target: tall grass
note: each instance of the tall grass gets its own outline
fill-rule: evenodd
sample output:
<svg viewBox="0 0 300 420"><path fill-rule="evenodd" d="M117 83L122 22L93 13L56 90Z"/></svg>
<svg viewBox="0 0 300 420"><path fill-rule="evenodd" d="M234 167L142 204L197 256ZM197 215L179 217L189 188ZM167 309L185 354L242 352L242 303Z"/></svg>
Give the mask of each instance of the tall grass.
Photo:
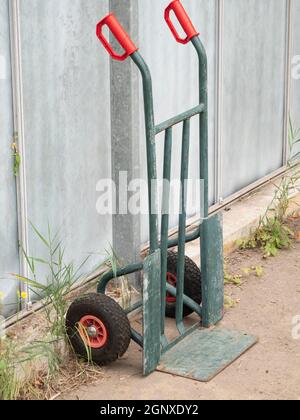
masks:
<svg viewBox="0 0 300 420"><path fill-rule="evenodd" d="M12 342L2 339L0 342L0 400L15 400L19 394L20 386L15 368L15 355L14 346Z"/></svg>
<svg viewBox="0 0 300 420"><path fill-rule="evenodd" d="M40 361L43 365L47 364L43 381L50 383L55 374L63 365L63 356L66 352L66 347L69 343L65 325L65 317L69 304L68 297L74 286L82 277L81 271L90 258L88 256L79 266L75 267L73 262L65 262L65 249L58 234L53 235L49 226L45 236L35 226L31 225L36 236L43 246L47 257L32 257L22 248L22 252L27 262L31 274L27 277L17 274L12 274L13 279L23 282L30 292L36 295L37 299L43 299L43 312L45 320L45 337L39 341L33 341L28 345L21 347L9 338L0 342L0 400L14 400L26 395L40 396L40 390L36 390L33 377L34 372L28 372L28 367L36 360ZM99 270L105 267L108 271L112 269L115 275L121 262L112 248L106 252L106 259L95 270ZM130 289L126 278L121 280L122 304L126 305L130 299ZM18 374L21 370L23 378L22 381ZM90 352L89 347L86 354Z"/></svg>
<svg viewBox="0 0 300 420"><path fill-rule="evenodd" d="M62 339L66 339L65 322L65 315L67 310L68 304L66 297L71 291L74 285L81 277L81 271L88 260L88 256L76 269L73 262L69 263L65 263L65 250L61 240L59 240L58 234L52 235L50 227L48 226L47 236L43 236L33 224L32 228L46 249L47 257L43 258L31 257L22 249L23 254L27 262L31 274L30 278L25 277L17 274L13 274L14 278L22 282L28 286L29 290L39 298L44 300L44 311L48 326L50 336L58 340ZM38 279L38 273L40 267L45 274L43 281Z"/></svg>

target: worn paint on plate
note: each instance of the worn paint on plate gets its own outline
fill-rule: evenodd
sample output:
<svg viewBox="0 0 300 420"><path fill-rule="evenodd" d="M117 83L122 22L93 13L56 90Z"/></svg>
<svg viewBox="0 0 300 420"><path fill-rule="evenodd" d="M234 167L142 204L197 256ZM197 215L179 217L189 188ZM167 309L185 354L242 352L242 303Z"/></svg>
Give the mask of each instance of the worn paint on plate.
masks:
<svg viewBox="0 0 300 420"><path fill-rule="evenodd" d="M256 344L258 340L256 337L239 332L226 330L224 329L217 328L208 330L199 329L194 332L168 352L163 355L158 370L167 373L196 380L202 382L208 382L236 360L249 349Z"/></svg>

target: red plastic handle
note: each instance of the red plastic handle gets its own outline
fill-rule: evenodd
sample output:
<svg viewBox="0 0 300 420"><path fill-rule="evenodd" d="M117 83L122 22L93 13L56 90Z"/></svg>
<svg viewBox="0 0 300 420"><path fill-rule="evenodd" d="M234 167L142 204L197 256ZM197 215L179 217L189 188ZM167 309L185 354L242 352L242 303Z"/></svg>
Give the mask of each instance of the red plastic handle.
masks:
<svg viewBox="0 0 300 420"><path fill-rule="evenodd" d="M175 0L165 9L165 19L169 27L177 42L184 44L186 44L194 37L199 35L199 32L195 28L183 6L179 0ZM186 38L180 38L180 37L174 25L171 20L170 15L170 11L173 11L181 25L187 36Z"/></svg>
<svg viewBox="0 0 300 420"><path fill-rule="evenodd" d="M112 58L119 61L123 61L127 59L131 55L138 50L138 49L132 41L127 33L118 21L114 14L110 14L107 16L98 23L96 31L97 36ZM103 26L108 26L108 27L122 47L124 48L125 52L123 55L118 55L114 50L108 41L103 34Z"/></svg>

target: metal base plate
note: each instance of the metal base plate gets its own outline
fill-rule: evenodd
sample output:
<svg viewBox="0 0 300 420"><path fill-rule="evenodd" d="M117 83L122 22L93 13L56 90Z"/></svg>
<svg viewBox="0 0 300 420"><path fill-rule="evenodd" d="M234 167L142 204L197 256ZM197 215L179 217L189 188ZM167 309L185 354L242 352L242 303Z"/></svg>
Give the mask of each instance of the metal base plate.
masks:
<svg viewBox="0 0 300 420"><path fill-rule="evenodd" d="M162 356L161 362L157 370L163 372L203 382L208 382L216 376L236 360L259 341L256 337L238 332L216 328L210 330L198 329Z"/></svg>

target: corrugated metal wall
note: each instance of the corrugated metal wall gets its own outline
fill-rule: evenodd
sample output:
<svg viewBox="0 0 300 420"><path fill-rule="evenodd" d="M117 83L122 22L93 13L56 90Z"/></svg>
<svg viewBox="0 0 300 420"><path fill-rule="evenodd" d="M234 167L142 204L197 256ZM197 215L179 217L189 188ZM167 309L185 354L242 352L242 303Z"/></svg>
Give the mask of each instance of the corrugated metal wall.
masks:
<svg viewBox="0 0 300 420"><path fill-rule="evenodd" d="M80 262L89 253L94 254L85 270L90 270L102 258L101 253L112 241L112 218L98 215L95 208L97 199L96 183L101 179L111 177L111 151L110 70L109 59L95 37L95 26L100 17L108 13L109 0L11 0L20 6L19 21L23 91L24 145L26 156L27 218L42 231L46 232L48 221L54 232L59 230L68 251L68 258ZM300 0L184 0L184 4L198 27L209 57L209 125L210 147L210 204L216 204L285 164L285 125L288 112L285 108L288 83L286 68L288 41L288 6L293 5L293 55L300 55ZM193 47L176 44L164 22L163 11L170 0L134 0L133 6L138 3L140 34L138 45L152 72L154 92L156 121L158 123L197 104L197 59ZM0 55L6 56L7 78L0 81L1 178L0 191L1 239L0 274L18 270L19 264L17 241L17 213L15 181L12 171L11 145L13 132L8 0L0 0ZM290 82L291 90L291 112L296 126L300 126L300 80ZM198 178L198 130L196 119L193 123L190 177ZM145 147L141 96L140 117L141 171L144 179L146 175ZM178 129L174 140L173 177L179 176L180 134ZM0 291L7 293L5 304L15 301L17 286L7 281L1 283ZM30 254L40 256L45 251L28 228ZM142 218L142 242L148 238L148 218ZM159 175L162 171L163 142L158 140ZM172 225L178 221L173 216Z"/></svg>
<svg viewBox="0 0 300 420"><path fill-rule="evenodd" d="M17 300L17 284L9 279L9 273L19 271L18 245L16 197L15 178L13 172L13 163L11 146L13 142L13 124L12 101L11 71L10 56L10 43L8 11L8 0L1 0L0 5L0 55L1 59L0 80L0 181L0 277L5 279L0 282L0 293L5 295L6 312L10 312L14 310L14 304Z"/></svg>
<svg viewBox="0 0 300 420"><path fill-rule="evenodd" d="M105 217L98 215L95 208L97 199L96 184L101 179L111 177L110 137L110 113L109 100L110 96L109 61L108 57L100 59L99 45L95 41L95 27L98 17L108 13L108 2L95 0L54 0L48 1L28 0L21 3L20 18L22 53L26 162L26 177L28 196L28 218L36 226L44 232L48 221L53 232L60 231L60 237L65 239L66 259L75 259L76 263L83 261L88 253L93 254L85 269L90 269L101 260L100 255L112 240L112 225L110 216ZM32 230L29 230L29 247L31 255L40 255L41 246Z"/></svg>
<svg viewBox="0 0 300 420"><path fill-rule="evenodd" d="M292 79L291 90L291 115L294 122L295 127L300 127L300 23L299 25L300 19L300 0L295 0L294 3L292 21L293 19L293 30L292 37L293 45L292 54L294 57L298 56L298 62L297 69L298 79Z"/></svg>
<svg viewBox="0 0 300 420"><path fill-rule="evenodd" d="M252 183L283 166L283 156L285 104L285 66L286 62L287 2L280 0L225 0L224 5L223 77L222 134L222 175L221 196L225 198Z"/></svg>
<svg viewBox="0 0 300 420"><path fill-rule="evenodd" d="M108 56L99 57L101 52L95 38L95 26L99 17L108 13L108 1L88 0L54 0L48 1L28 0L20 3L21 66L22 64L24 136L25 141L27 201L28 221L24 221L24 227L28 229L29 243L28 254L37 257L46 256L46 249L30 227L29 222L35 225L43 234L47 234L48 221L54 235L57 231L66 248L66 261L73 261L77 266L90 254L90 258L83 270L90 273L104 258L104 254L112 240L112 222L110 216L100 216L96 211L96 204L99 194L95 189L99 180L111 177L110 124L110 69ZM11 69L7 68L8 78L4 81L0 81L1 179L0 195L1 199L1 244L0 267L1 275L5 272L19 272L15 181L13 176L11 143L13 134L12 119ZM9 65L9 34L8 1L1 0L1 54L5 54ZM5 304L17 301L17 294L10 281L1 282L0 290L5 292ZM12 297L6 295L12 289ZM37 276L40 281L44 276ZM6 305L5 314L9 313Z"/></svg>

